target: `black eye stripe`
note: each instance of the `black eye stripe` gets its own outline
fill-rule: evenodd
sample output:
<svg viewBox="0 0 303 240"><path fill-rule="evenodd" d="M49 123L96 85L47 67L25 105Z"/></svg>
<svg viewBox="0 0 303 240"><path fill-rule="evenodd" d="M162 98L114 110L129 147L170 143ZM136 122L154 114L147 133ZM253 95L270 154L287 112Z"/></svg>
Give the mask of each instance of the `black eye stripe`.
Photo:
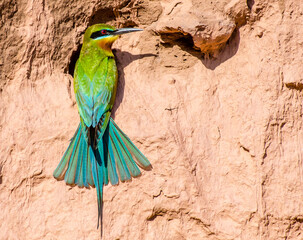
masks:
<svg viewBox="0 0 303 240"><path fill-rule="evenodd" d="M90 38L95 39L99 37L109 35L113 32L114 32L113 30L103 29L102 30L94 32L91 34Z"/></svg>

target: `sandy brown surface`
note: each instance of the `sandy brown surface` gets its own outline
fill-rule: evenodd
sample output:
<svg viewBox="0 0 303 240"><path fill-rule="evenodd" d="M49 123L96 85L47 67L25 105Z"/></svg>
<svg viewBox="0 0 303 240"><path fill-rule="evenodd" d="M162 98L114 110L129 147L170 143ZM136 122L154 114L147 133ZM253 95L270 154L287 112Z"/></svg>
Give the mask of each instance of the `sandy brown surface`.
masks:
<svg viewBox="0 0 303 240"><path fill-rule="evenodd" d="M122 183L118 186L106 186L104 190L103 239L161 239L165 240L198 239L212 240L245 239L303 239L303 172L302 168L303 142L302 96L303 82L303 2L288 0L181 0L177 1L159 0L71 1L48 0L42 1L2 0L0 4L0 163L0 239L67 239L100 239L100 231L96 229L97 213L96 190L73 188L55 180L52 175L78 125L79 118L73 92L71 76L84 31L91 24L105 22L120 27L144 27L144 32L122 36L114 45L120 77L114 115L115 121L151 161L154 169L128 183Z"/></svg>

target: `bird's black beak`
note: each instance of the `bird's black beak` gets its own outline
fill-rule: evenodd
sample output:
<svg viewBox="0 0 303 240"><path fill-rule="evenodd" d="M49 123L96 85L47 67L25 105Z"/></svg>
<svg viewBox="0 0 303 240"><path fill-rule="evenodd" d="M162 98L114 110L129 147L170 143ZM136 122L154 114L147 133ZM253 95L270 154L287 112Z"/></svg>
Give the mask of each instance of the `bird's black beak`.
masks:
<svg viewBox="0 0 303 240"><path fill-rule="evenodd" d="M112 32L111 31L111 35L120 35L133 32L142 31L143 31L143 29L131 28L120 28L122 29L118 29Z"/></svg>

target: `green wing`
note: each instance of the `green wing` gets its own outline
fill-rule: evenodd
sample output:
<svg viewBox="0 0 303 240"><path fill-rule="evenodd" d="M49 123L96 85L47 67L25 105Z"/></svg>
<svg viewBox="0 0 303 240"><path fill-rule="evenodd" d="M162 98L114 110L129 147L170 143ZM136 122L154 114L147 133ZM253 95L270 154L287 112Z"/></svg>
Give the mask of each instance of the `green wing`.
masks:
<svg viewBox="0 0 303 240"><path fill-rule="evenodd" d="M86 66L85 62L79 58L77 62L75 70L74 83L74 87L79 113L86 127L96 127L99 123L102 116L107 112L111 111L112 107L113 107L117 84L117 70L115 62L113 58L109 57L104 57L100 60L100 64L92 71L91 69L87 70L82 66ZM102 125L102 134L103 134L108 123L108 118L106 118L107 121L103 121Z"/></svg>

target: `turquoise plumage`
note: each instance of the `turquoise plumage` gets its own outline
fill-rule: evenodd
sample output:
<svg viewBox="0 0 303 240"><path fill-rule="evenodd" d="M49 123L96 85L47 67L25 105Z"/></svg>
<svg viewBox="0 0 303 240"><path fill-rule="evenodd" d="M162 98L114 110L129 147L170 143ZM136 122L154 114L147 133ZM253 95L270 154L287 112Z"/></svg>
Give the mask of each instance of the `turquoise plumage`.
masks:
<svg viewBox="0 0 303 240"><path fill-rule="evenodd" d="M78 108L80 116L80 123L65 153L53 174L57 180L65 180L66 184L89 188L89 186L96 187L98 202L98 227L101 219L102 209L103 186L108 184L117 185L119 181L123 182L128 180L141 174L140 167L146 170L151 169L151 165L148 160L116 124L110 116L115 99L118 79L116 65L111 48L112 43L122 34L139 30L126 28L122 29L116 29L111 26L103 24L97 24L88 28L84 35L84 40L80 55L75 67L74 82L74 89Z"/></svg>

